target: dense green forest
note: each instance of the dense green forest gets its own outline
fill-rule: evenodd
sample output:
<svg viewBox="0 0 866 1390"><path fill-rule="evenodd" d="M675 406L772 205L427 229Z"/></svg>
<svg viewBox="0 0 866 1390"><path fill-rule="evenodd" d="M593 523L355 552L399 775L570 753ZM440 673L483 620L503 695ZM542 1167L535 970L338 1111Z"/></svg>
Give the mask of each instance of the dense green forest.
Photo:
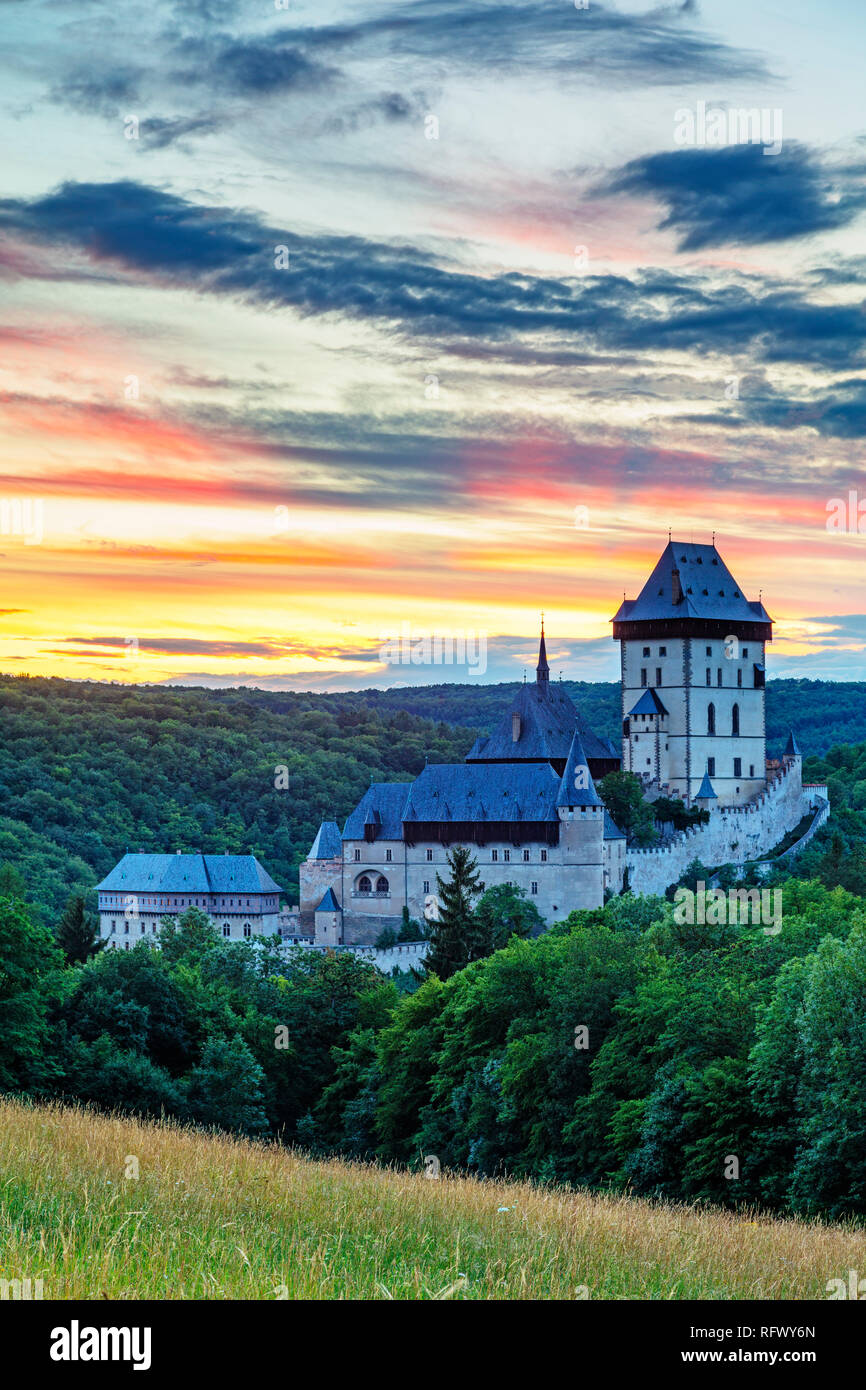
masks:
<svg viewBox="0 0 866 1390"><path fill-rule="evenodd" d="M516 686L440 686L334 694L141 687L0 675L0 861L15 865L48 918L57 917L71 891L89 891L127 849L255 852L285 890L289 901L297 902L298 864L308 851L322 817L343 821L371 780L407 780L422 770L426 756L433 762L462 761L478 732L488 730L510 705ZM779 752L789 727L796 727L804 753L824 754L834 742L849 743L866 736L866 685L776 680L767 687L769 750ZM618 686L565 683L594 727L616 739L619 717ZM275 788L276 768L288 768L288 789ZM822 776L817 763L808 775Z"/></svg>
<svg viewBox="0 0 866 1390"><path fill-rule="evenodd" d="M441 979L433 974L413 992L402 992L371 965L351 956L224 942L196 908L165 928L160 951L145 943L72 965L24 902L0 895L0 1091L87 1101L109 1108L274 1136L312 1150L420 1166L424 1155L435 1154L442 1165L483 1175L506 1173L665 1197L833 1217L866 1215L866 901L842 890L791 878L783 887L782 930L774 936L753 925L681 926L666 899L621 896L597 911L576 913L536 939L519 938Z"/></svg>
<svg viewBox="0 0 866 1390"><path fill-rule="evenodd" d="M482 1175L502 1172L664 1196L822 1215L866 1215L866 742L833 746L804 764L807 778L828 783L833 810L829 823L793 864L785 860L768 882L782 893L782 931L772 936L753 924L680 927L671 901L622 895L595 912L577 912L540 935L519 901L489 893L473 903L471 863L465 867L466 892L446 892L456 930L432 945L430 978L385 976L349 954L333 956L224 942L196 909L164 927L162 948L90 954L82 902L60 914L70 894L88 891L126 847L253 850L287 886L323 815L344 816L371 778L409 778L430 758L461 759L476 731L362 693L352 697L158 689L4 677L0 682L2 819L0 823L0 1090L74 1099L281 1138L313 1150L417 1164L422 1153ZM790 714L807 750L809 718ZM289 768L289 790L273 787L279 766ZM814 688L799 696L808 714Z"/></svg>

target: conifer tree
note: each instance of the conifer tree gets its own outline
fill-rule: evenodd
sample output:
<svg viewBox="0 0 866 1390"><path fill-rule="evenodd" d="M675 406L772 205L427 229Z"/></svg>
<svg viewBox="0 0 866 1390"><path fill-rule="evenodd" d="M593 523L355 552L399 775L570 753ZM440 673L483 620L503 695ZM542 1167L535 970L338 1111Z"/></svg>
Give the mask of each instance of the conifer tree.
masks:
<svg viewBox="0 0 866 1390"><path fill-rule="evenodd" d="M444 881L437 873L438 907L438 919L431 922L430 947L425 963L428 975L434 974L444 981L468 963L482 955L479 927L473 911L473 900L485 890L477 872L477 862L467 847L458 846L447 855L447 863L451 873L450 879Z"/></svg>
<svg viewBox="0 0 866 1390"><path fill-rule="evenodd" d="M82 963L102 949L103 943L100 938L98 924L94 916L86 910L84 897L80 895L72 895L69 899L57 926L56 933L57 942L63 951L68 964Z"/></svg>

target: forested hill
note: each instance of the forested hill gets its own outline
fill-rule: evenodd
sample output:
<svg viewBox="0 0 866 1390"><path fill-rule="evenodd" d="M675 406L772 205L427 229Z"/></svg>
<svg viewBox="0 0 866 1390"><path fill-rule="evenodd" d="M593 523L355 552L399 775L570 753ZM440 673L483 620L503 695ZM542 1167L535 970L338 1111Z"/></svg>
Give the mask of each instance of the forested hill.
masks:
<svg viewBox="0 0 866 1390"><path fill-rule="evenodd" d="M518 685L445 685L332 694L128 686L0 675L0 865L12 864L49 920L59 912L71 892L91 888L127 849L254 852L297 902L297 866L308 851L322 817L343 820L371 780L408 780L422 769L426 756L433 762L462 761L479 731L488 731L509 705ZM866 683L841 684L791 680L769 682L767 703L769 752L780 752L789 727L795 727L804 754L824 753L831 745L866 740ZM620 715L617 685L564 682L593 727L617 741ZM275 787L279 767L288 769L288 789Z"/></svg>
<svg viewBox="0 0 866 1390"><path fill-rule="evenodd" d="M866 739L866 682L837 683L803 679L769 680L766 699L768 754L780 755L791 727L795 728L803 754L821 755L838 743L854 744ZM517 682L492 685L450 684L394 688L386 691L371 689L339 695L301 696L255 692L270 708L290 714L295 700L310 699L327 703L329 708L362 705L384 713L402 710L420 717L465 726L487 733L509 707L519 686ZM618 745L621 735L620 684L563 681L563 687L577 704L593 729L600 735L607 735ZM238 692L213 692L216 699L237 698Z"/></svg>
<svg viewBox="0 0 866 1390"><path fill-rule="evenodd" d="M90 890L128 848L153 851L254 852L296 903L298 863L306 856L322 818L344 819L371 781L411 779L430 761L462 761L475 736L474 731L414 716L398 708L377 710L359 698L80 683L58 679L0 676L0 862L17 868L33 901L52 919L73 891Z"/></svg>

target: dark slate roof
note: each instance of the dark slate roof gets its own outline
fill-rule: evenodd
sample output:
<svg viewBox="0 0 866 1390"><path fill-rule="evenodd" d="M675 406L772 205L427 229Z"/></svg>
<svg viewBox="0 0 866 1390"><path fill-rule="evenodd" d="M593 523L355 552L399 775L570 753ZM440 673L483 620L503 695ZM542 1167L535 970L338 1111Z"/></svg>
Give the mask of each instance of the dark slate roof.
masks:
<svg viewBox="0 0 866 1390"><path fill-rule="evenodd" d="M790 730L788 740L784 752L784 756L791 756L800 757L801 753L795 736L793 730Z"/></svg>
<svg viewBox="0 0 866 1390"><path fill-rule="evenodd" d="M585 752L579 732L575 732L564 771L559 786L556 805L561 806L601 806L602 802L597 793L590 773Z"/></svg>
<svg viewBox="0 0 866 1390"><path fill-rule="evenodd" d="M338 912L341 910L334 893L333 888L329 887L315 910L317 912L321 911Z"/></svg>
<svg viewBox="0 0 866 1390"><path fill-rule="evenodd" d="M474 763L427 765L412 786L405 814L406 821L444 822L465 821L512 822L557 820L556 801L560 780L548 763L485 764Z"/></svg>
<svg viewBox="0 0 866 1390"><path fill-rule="evenodd" d="M321 825L308 855L308 860L340 858L342 853L341 838L339 828L335 821L324 821Z"/></svg>
<svg viewBox="0 0 866 1390"><path fill-rule="evenodd" d="M127 853L96 888L108 891L215 894L232 892L243 893L282 892L280 886L272 879L253 855L154 854Z"/></svg>
<svg viewBox="0 0 866 1390"><path fill-rule="evenodd" d="M616 839L626 839L626 836L621 832L612 819L608 811L605 808L604 815L604 826L603 837L605 840Z"/></svg>
<svg viewBox="0 0 866 1390"><path fill-rule="evenodd" d="M642 694L629 713L631 715L643 714L652 715L667 715L668 711L654 689L649 687Z"/></svg>
<svg viewBox="0 0 866 1390"><path fill-rule="evenodd" d="M717 799L717 795L714 790L707 771L705 771L701 785L696 795L696 799Z"/></svg>
<svg viewBox="0 0 866 1390"><path fill-rule="evenodd" d="M377 825L379 832L377 838L384 840L400 840L402 836L402 825L403 811L413 783L375 783L371 785L347 819L342 834L342 840L364 840L364 826L370 823Z"/></svg>
<svg viewBox="0 0 866 1390"><path fill-rule="evenodd" d="M492 762L500 760L524 760L547 761L567 758L575 730L580 733L587 756L594 759L619 759L620 755L609 741L595 735L564 688L556 682L536 681L521 686L510 709L489 737L478 739L467 757L466 762ZM521 733L516 743L512 737L512 716L516 713L521 717Z"/></svg>
<svg viewBox="0 0 866 1390"><path fill-rule="evenodd" d="M624 601L612 621L639 622L675 618L718 619L743 622L771 622L763 603L747 600L713 545L671 542L666 547L637 599ZM672 574L678 568L683 598L677 605L673 601Z"/></svg>

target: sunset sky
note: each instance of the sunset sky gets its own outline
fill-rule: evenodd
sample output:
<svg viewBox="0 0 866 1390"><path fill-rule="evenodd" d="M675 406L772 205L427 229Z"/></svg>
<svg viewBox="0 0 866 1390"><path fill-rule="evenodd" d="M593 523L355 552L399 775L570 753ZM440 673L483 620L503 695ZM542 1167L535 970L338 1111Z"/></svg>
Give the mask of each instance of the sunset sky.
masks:
<svg viewBox="0 0 866 1390"><path fill-rule="evenodd" d="M488 651L483 680L519 679L536 658L539 611L544 609L551 669L573 679L613 679L619 672L609 621L625 594L636 595L672 531L675 538L716 543L749 598L762 597L777 626L769 674L866 679L866 481L861 443L866 425L866 107L866 15L862 0L721 0L575 5L573 0L293 0L1 1L4 182L0 210L0 405L2 420L0 670L76 678L330 690L467 678L466 669L382 663L382 642L401 632L482 635ZM682 144L676 130L697 106L781 111L782 151L768 155L760 143ZM847 530L827 530L835 498L847 501Z"/></svg>

